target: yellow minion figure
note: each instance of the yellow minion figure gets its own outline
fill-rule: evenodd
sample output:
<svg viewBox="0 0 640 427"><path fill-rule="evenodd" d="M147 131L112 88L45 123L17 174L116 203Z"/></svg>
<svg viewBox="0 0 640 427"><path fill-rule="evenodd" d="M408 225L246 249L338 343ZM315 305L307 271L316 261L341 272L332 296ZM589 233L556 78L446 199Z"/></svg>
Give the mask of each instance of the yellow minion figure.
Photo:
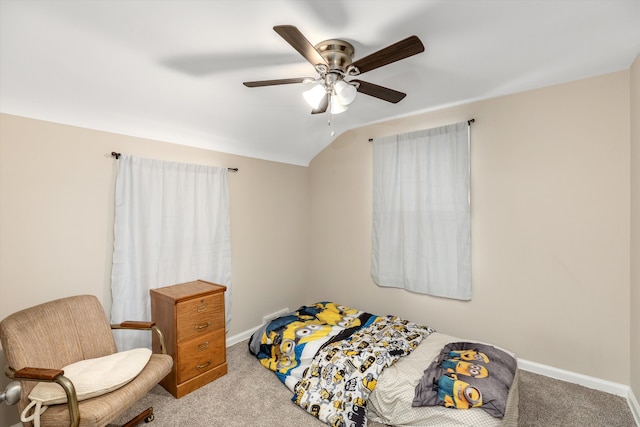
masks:
<svg viewBox="0 0 640 427"><path fill-rule="evenodd" d="M449 358L462 360L470 362L479 361L486 363L490 362L489 358L483 353L476 350L471 349L469 350L458 350L450 351L448 355Z"/></svg>
<svg viewBox="0 0 640 427"><path fill-rule="evenodd" d="M368 389L371 391L373 391L377 384L377 380L372 377L374 376L370 373L369 372L362 380L363 385Z"/></svg>
<svg viewBox="0 0 640 427"><path fill-rule="evenodd" d="M274 331L270 331L267 335L267 333L263 334L261 339L261 343L268 345L269 351L269 357L260 358L260 363L267 368L271 370L276 370L282 354L281 347L281 337L278 333Z"/></svg>
<svg viewBox="0 0 640 427"><path fill-rule="evenodd" d="M331 414L327 419L327 424L328 424L332 427L342 427L346 425L343 418L340 414Z"/></svg>
<svg viewBox="0 0 640 427"><path fill-rule="evenodd" d="M295 339L298 344L304 344L310 341L326 337L331 333L332 329L331 325L322 325L322 324L306 322L301 326L295 327L294 333Z"/></svg>
<svg viewBox="0 0 640 427"><path fill-rule="evenodd" d="M337 410L344 411L345 407L345 402L341 400L334 400L333 403L333 405Z"/></svg>
<svg viewBox="0 0 640 427"><path fill-rule="evenodd" d="M350 315L346 315L342 317L342 319L336 325L346 329L362 325L360 319L354 316Z"/></svg>
<svg viewBox="0 0 640 427"><path fill-rule="evenodd" d="M333 398L334 394L334 393L331 392L324 388L322 389L321 390L320 395L321 399L326 400L324 401L329 401Z"/></svg>
<svg viewBox="0 0 640 427"><path fill-rule="evenodd" d="M312 364L310 369L311 369L310 377L315 377L317 378L320 377L320 366L317 364Z"/></svg>
<svg viewBox="0 0 640 427"><path fill-rule="evenodd" d="M353 405L360 406L360 407L364 407L366 403L366 402L363 398L359 397L355 397L353 400Z"/></svg>
<svg viewBox="0 0 640 427"><path fill-rule="evenodd" d="M276 337L273 331L269 337L274 343L271 347L271 359L262 359L264 365L269 368L275 364L276 371L284 374L298 365L298 361L296 360L295 349L296 345L307 343L315 338L319 338L327 336L331 331L331 326L299 321L294 321L287 325L282 332L281 342L278 344L280 337Z"/></svg>
<svg viewBox="0 0 640 427"><path fill-rule="evenodd" d="M343 350L342 351L343 355L347 356L348 357L357 355L360 353L356 350L351 350L345 349Z"/></svg>
<svg viewBox="0 0 640 427"><path fill-rule="evenodd" d="M454 373L476 378L486 378L488 375L488 371L485 367L481 365L455 359L450 359L443 361L440 365L441 367L451 373Z"/></svg>
<svg viewBox="0 0 640 427"><path fill-rule="evenodd" d="M280 354L273 354L272 357L277 361L276 370L281 373L286 373L297 365L295 354L295 341L288 339L283 339L282 343L278 346L272 346L272 353L278 352Z"/></svg>
<svg viewBox="0 0 640 427"><path fill-rule="evenodd" d="M310 413L310 414L317 418L319 414L321 408L320 405L316 404L312 404L314 405L311 405L311 409L307 411Z"/></svg>
<svg viewBox="0 0 640 427"><path fill-rule="evenodd" d="M438 394L438 398L443 402L445 407L461 409L465 409L482 406L482 396L480 390L463 381L459 380L455 374L448 374L440 377L437 382Z"/></svg>
<svg viewBox="0 0 640 427"><path fill-rule="evenodd" d="M359 326L361 321L357 318L358 310L330 302L323 304L318 304L317 307L323 309L316 316L320 321L329 325L337 325L346 328Z"/></svg>
<svg viewBox="0 0 640 427"><path fill-rule="evenodd" d="M298 329L302 328L308 324L306 322L298 321L293 321L286 326L282 332L282 336L283 340L287 339L295 342L297 341L296 332Z"/></svg>

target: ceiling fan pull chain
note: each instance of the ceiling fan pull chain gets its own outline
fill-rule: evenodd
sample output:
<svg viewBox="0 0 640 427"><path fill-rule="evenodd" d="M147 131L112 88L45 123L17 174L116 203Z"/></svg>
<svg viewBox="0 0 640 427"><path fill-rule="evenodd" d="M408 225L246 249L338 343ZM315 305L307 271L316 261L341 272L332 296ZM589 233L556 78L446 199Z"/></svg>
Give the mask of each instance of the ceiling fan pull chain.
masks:
<svg viewBox="0 0 640 427"><path fill-rule="evenodd" d="M333 114L329 113L328 125L330 128L330 134L332 137L335 136L335 131L333 125L332 115Z"/></svg>
<svg viewBox="0 0 640 427"><path fill-rule="evenodd" d="M328 95L329 106L328 110L329 112L328 125L330 128L330 135L331 137L335 136L335 132L333 124L333 114L331 110L331 99L332 97L330 92Z"/></svg>

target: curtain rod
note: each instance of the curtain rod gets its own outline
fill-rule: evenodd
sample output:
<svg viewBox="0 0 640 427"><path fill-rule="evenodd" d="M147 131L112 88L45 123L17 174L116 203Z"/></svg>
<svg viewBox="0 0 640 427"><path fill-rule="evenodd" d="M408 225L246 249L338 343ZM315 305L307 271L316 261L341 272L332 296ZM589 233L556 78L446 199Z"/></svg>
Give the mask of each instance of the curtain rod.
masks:
<svg viewBox="0 0 640 427"><path fill-rule="evenodd" d="M121 155L121 153L115 152L111 152L111 156L114 157L115 157L116 161ZM233 172L237 172L240 170L237 168L227 168L228 171Z"/></svg>
<svg viewBox="0 0 640 427"><path fill-rule="evenodd" d="M475 120L474 118L471 119L467 120L467 122L468 126L469 126L476 121ZM368 141L371 142L373 141L373 138L369 138Z"/></svg>

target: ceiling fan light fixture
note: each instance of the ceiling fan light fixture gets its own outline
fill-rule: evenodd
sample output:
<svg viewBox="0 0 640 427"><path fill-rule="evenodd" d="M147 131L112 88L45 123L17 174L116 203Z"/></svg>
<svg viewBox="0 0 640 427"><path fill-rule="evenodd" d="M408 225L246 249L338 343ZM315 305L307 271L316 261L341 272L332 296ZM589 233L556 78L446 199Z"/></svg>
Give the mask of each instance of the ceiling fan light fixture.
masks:
<svg viewBox="0 0 640 427"><path fill-rule="evenodd" d="M347 110L348 106L344 104L341 103L337 96L333 95L334 96L330 96L330 113L333 114L339 114Z"/></svg>
<svg viewBox="0 0 640 427"><path fill-rule="evenodd" d="M310 89L303 92L303 96L306 102L314 109L318 108L321 102L326 94L325 86L321 83L315 85Z"/></svg>
<svg viewBox="0 0 640 427"><path fill-rule="evenodd" d="M357 93L357 88L343 80L339 80L339 81L335 83L334 88L335 92L335 96L340 103L345 106L351 104L355 100Z"/></svg>

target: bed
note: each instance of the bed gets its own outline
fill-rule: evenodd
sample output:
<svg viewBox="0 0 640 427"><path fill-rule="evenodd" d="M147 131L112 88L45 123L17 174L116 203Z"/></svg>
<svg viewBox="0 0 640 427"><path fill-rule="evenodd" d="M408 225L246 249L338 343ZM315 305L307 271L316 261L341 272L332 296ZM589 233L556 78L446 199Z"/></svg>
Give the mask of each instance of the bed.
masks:
<svg viewBox="0 0 640 427"><path fill-rule="evenodd" d="M517 360L512 353L494 346L441 334L429 327L411 322L396 316L381 316L331 302L320 302L301 307L260 327L249 339L249 349L263 366L271 370L291 390L293 402L326 424L337 427L365 427L369 421L391 426L516 426L518 417L518 389Z"/></svg>

